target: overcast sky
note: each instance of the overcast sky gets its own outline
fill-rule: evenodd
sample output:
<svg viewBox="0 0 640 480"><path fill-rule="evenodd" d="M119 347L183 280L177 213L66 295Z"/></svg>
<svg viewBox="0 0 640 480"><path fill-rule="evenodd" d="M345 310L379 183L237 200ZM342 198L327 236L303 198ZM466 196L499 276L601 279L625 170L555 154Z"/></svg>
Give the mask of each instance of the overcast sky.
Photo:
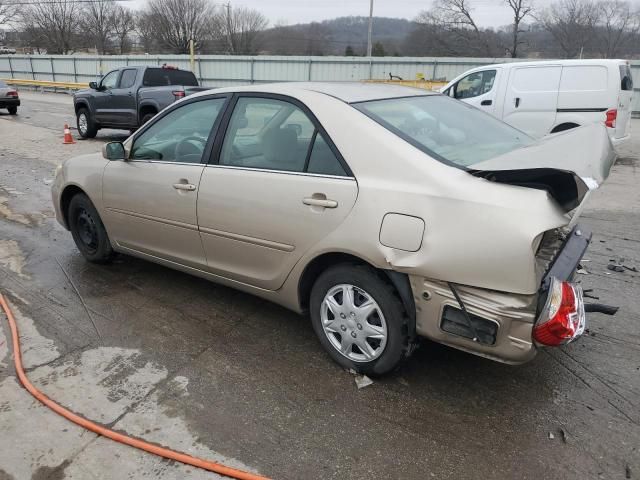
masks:
<svg viewBox="0 0 640 480"><path fill-rule="evenodd" d="M232 6L243 6L260 10L269 20L271 25L277 22L282 22L288 24L304 23L323 20L343 16L369 16L369 0L231 0ZM411 19L415 18L421 10L428 9L431 4L430 0L374 0L374 16L381 16ZM474 7L474 17L481 26L501 26L511 23L510 9L504 6L504 0L471 0L470 4ZM144 0L132 0L125 3L135 8L139 8L145 4ZM551 0L536 0L536 5L546 5ZM221 5L227 0L220 0Z"/></svg>

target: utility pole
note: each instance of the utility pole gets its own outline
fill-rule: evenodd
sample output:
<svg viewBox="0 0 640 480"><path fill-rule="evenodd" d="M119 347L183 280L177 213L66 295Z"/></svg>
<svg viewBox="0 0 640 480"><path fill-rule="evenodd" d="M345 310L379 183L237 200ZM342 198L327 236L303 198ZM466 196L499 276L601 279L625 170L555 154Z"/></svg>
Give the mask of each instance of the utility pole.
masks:
<svg viewBox="0 0 640 480"><path fill-rule="evenodd" d="M231 3L227 2L225 6L227 13L226 17L227 29L227 40L229 48L229 54L234 54L235 52L234 45L232 37L233 33L232 30Z"/></svg>
<svg viewBox="0 0 640 480"><path fill-rule="evenodd" d="M368 33L367 56L369 57L373 56L372 55L372 33L373 11L373 4L374 0L370 0L370 12L369 16Z"/></svg>

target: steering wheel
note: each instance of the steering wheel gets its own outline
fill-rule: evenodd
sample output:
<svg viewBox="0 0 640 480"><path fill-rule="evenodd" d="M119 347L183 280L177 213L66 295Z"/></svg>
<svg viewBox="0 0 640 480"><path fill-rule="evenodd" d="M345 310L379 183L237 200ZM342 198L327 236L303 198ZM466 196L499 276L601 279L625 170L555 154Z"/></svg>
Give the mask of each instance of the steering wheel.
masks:
<svg viewBox="0 0 640 480"><path fill-rule="evenodd" d="M207 142L207 138L196 136L189 136L182 139L176 144L174 151L174 159L178 160L185 157L194 156L194 163L199 162L204 151Z"/></svg>

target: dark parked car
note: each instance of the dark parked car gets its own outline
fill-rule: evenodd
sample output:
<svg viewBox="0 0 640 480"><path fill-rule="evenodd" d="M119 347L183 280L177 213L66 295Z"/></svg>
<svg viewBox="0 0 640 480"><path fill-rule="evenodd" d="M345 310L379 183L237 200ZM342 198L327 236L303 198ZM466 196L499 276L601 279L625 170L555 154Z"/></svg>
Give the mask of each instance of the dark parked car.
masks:
<svg viewBox="0 0 640 480"><path fill-rule="evenodd" d="M16 115L18 107L20 104L20 100L18 94L16 90L0 80L0 108L6 108L11 115Z"/></svg>
<svg viewBox="0 0 640 480"><path fill-rule="evenodd" d="M198 91L206 90L208 88L198 86L198 81L192 72L166 66L159 67L124 67L110 71L98 82L91 82L88 89L77 91L74 95L74 104L77 120L77 126L80 136L84 138L94 138L100 128L109 128L133 130L141 126L164 108L175 101Z"/></svg>

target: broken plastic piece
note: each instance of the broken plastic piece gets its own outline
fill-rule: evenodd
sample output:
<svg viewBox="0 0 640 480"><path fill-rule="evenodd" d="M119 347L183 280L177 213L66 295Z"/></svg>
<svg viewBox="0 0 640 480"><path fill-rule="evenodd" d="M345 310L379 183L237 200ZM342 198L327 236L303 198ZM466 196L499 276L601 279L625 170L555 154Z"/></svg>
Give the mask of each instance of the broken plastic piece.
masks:
<svg viewBox="0 0 640 480"><path fill-rule="evenodd" d="M373 382L370 378L365 375L360 375L355 377L355 382L357 386L358 389L361 389L373 384Z"/></svg>

